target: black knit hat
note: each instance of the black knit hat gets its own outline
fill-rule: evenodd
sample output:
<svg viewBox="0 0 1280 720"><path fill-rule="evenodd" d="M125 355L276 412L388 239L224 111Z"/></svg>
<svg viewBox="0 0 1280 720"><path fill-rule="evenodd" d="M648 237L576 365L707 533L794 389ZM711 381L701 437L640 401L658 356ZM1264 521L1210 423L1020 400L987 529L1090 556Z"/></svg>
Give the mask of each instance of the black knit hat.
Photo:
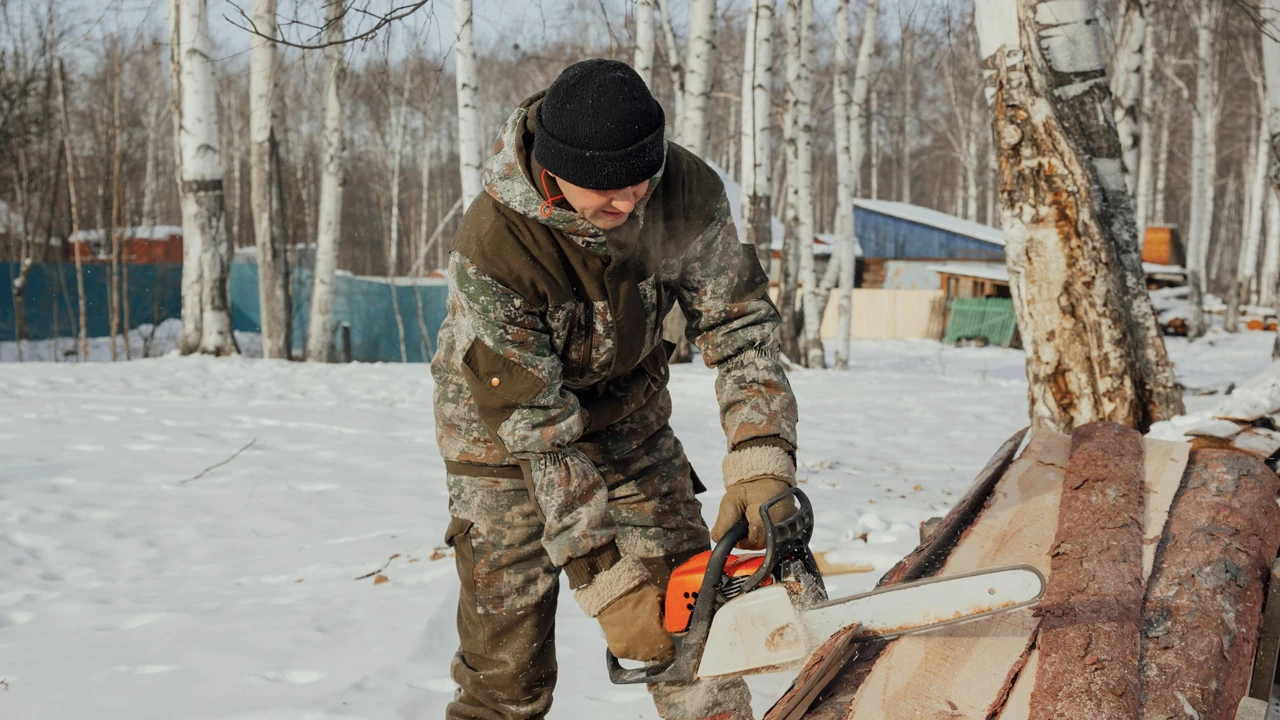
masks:
<svg viewBox="0 0 1280 720"><path fill-rule="evenodd" d="M551 85L535 113L535 138L533 152L535 160L552 174L572 184L591 189L610 190L630 187L650 178L661 168L664 160L664 112L639 75L625 63L604 59L589 59L570 65Z"/></svg>

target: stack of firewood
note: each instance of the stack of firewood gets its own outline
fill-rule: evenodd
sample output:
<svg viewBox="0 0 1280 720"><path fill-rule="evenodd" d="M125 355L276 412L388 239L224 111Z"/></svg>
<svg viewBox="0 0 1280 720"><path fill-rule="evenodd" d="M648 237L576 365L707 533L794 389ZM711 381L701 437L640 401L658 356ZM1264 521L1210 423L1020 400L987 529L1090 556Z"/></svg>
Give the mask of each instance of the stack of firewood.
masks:
<svg viewBox="0 0 1280 720"><path fill-rule="evenodd" d="M1262 461L1280 452L1280 436L1267 413L1248 411L1218 419L1238 426L1226 445L1148 440L1129 428L1104 422L1083 427L1070 436L1034 430L1016 461L1017 436L998 453L967 495L926 541L881 580L882 585L1023 562L1038 567L1049 581L1042 605L956 626L841 651L840 668L815 703L785 696L768 718L913 720L919 718L972 718L976 720L1233 719L1250 689L1271 570L1280 544L1280 477ZM1274 676L1274 646L1267 676L1258 681L1264 697Z"/></svg>

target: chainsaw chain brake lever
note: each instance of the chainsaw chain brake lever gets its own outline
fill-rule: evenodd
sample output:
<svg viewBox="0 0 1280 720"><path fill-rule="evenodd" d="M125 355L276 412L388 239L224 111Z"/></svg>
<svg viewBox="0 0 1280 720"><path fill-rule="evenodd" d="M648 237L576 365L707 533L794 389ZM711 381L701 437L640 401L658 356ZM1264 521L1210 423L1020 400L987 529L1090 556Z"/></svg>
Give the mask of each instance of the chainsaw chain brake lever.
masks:
<svg viewBox="0 0 1280 720"><path fill-rule="evenodd" d="M748 536L749 525L745 516L729 529L713 549L694 606L688 630L680 635L674 635L675 654L671 662L626 669L610 650L606 650L607 668L612 684L690 682L695 679L710 630L712 616L724 600L720 592L724 577L724 569L734 547ZM755 589L773 572L778 562L784 560L801 560L821 585L821 575L807 545L813 533L813 505L799 488L790 488L759 506L766 537L765 563L743 584L742 593ZM789 497L796 497L798 511L782 521L773 521L769 513L770 508Z"/></svg>

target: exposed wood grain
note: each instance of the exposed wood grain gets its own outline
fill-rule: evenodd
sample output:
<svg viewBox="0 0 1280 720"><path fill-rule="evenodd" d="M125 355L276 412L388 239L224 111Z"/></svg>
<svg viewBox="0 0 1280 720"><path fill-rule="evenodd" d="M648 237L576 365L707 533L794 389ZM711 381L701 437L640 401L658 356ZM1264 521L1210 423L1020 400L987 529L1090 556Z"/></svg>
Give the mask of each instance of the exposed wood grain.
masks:
<svg viewBox="0 0 1280 720"><path fill-rule="evenodd" d="M1025 659L1039 621L1032 610L1024 609L950 628L903 637L890 643L857 691L845 716L853 720L889 718L968 718L987 720L994 701L1008 685L1011 671ZM1027 448L996 485L987 505L950 554L939 575L943 576L977 569L1019 563L1033 564L1046 574L1050 571L1048 552L1052 544L1063 474L1070 448L1070 439L1061 433L1033 430Z"/></svg>
<svg viewBox="0 0 1280 720"><path fill-rule="evenodd" d="M967 493L918 547L881 578L878 587L920 579L935 574L960 537L985 506L995 486L1006 473L1029 431L1026 427L1012 436L999 448L976 478ZM833 681L824 689L821 698L805 716L814 720L843 718L849 702L887 644L880 641L860 643L851 658L842 661L843 668ZM795 695L808 693L798 678L765 717L771 720L780 706L787 705ZM803 670L800 677L807 676Z"/></svg>
<svg viewBox="0 0 1280 720"><path fill-rule="evenodd" d="M1280 511L1275 502L1280 479L1258 458L1233 450L1196 450L1190 456L1182 487L1174 501L1157 554L1144 605L1144 623L1141 644L1144 690L1143 719L1197 717L1203 720L1232 720L1249 684L1262 612L1263 590L1280 542Z"/></svg>

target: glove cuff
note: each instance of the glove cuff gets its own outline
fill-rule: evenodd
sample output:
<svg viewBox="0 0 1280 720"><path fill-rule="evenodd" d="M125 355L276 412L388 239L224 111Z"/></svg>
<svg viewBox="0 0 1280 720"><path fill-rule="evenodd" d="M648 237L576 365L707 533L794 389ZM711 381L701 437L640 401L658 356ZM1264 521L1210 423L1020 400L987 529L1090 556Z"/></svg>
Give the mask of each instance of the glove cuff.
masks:
<svg viewBox="0 0 1280 720"><path fill-rule="evenodd" d="M621 556L615 541L611 540L582 556L573 558L567 563L563 567L571 589L576 590L588 584L598 575L608 570L620 561Z"/></svg>
<svg viewBox="0 0 1280 720"><path fill-rule="evenodd" d="M612 603L645 583L649 576L648 570L639 557L632 555L623 557L618 563L598 575L587 585L575 591L574 596L578 604L588 616L595 618Z"/></svg>
<svg viewBox="0 0 1280 720"><path fill-rule="evenodd" d="M795 486L795 462L790 454L781 448L764 445L737 449L729 453L724 458L722 468L724 482L726 487L764 477L772 477L783 481L791 486Z"/></svg>

